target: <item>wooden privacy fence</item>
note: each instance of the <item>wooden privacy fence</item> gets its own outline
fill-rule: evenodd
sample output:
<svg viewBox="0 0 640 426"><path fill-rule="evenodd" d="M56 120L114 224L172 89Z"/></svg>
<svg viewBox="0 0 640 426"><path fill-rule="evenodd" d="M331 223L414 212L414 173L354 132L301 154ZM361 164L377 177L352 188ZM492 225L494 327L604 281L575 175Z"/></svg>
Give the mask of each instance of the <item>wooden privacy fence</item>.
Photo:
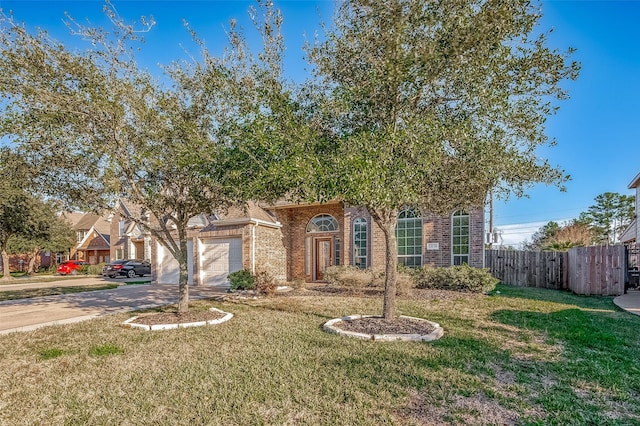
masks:
<svg viewBox="0 0 640 426"><path fill-rule="evenodd" d="M567 252L535 251L495 250L487 250L485 265L496 278L500 279L503 283L518 286L554 289L568 289L567 265Z"/></svg>
<svg viewBox="0 0 640 426"><path fill-rule="evenodd" d="M506 284L521 286L554 289L568 289L578 294L591 295L619 295L624 293L626 273L626 256L624 246L594 246L574 248L566 252L544 252L501 250L487 250L486 255L486 266L492 274Z"/></svg>
<svg viewBox="0 0 640 426"><path fill-rule="evenodd" d="M568 253L569 261L569 289L578 294L591 295L619 295L624 293L626 273L626 255L624 246L605 246L581 247L570 249Z"/></svg>

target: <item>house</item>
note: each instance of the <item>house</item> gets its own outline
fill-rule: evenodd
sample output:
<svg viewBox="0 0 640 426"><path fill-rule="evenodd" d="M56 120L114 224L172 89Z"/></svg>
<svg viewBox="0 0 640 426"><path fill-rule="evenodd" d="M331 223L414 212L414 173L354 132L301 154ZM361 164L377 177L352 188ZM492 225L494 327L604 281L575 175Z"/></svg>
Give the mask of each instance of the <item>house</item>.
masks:
<svg viewBox="0 0 640 426"><path fill-rule="evenodd" d="M77 243L74 247L70 248L69 259L82 260L89 262L90 264L107 263L110 261L110 225L107 217L91 213L66 212L62 214L70 223L72 228L76 233L77 239Z"/></svg>
<svg viewBox="0 0 640 426"><path fill-rule="evenodd" d="M365 209L346 205L338 200L326 203L297 204L283 203L267 206L251 203L244 209L230 209L226 214L207 217L200 215L191 219L188 231L188 268L190 284L227 286L227 274L244 268L254 271L267 269L276 279L289 281L299 279L309 282L322 282L326 267L334 265L349 265L381 271L385 270L385 250L383 233ZM465 263L477 267L484 267L484 210L480 209L465 212L459 211L445 217L422 212L417 209L406 208L400 211L397 230L399 263L411 267L426 265L437 266L459 265ZM124 202L112 220L111 241L125 241L121 252L117 250L117 244L112 245L112 258L128 258L131 253L149 250L153 266L153 279L159 283L177 283L179 274L177 262L165 247L127 222ZM136 239L143 242L142 246L136 246Z"/></svg>
<svg viewBox="0 0 640 426"><path fill-rule="evenodd" d="M131 217L141 217L144 213L142 208L128 201L123 200L119 200L109 217L111 242L110 252L111 260L128 259L151 260L151 239L150 234L146 233L142 227L131 219Z"/></svg>
<svg viewBox="0 0 640 426"><path fill-rule="evenodd" d="M621 242L628 245L632 243L638 243L640 240L640 226L638 223L638 215L640 212L640 173L636 175L628 186L629 189L635 189L635 215L634 219L630 225L623 233L620 237Z"/></svg>

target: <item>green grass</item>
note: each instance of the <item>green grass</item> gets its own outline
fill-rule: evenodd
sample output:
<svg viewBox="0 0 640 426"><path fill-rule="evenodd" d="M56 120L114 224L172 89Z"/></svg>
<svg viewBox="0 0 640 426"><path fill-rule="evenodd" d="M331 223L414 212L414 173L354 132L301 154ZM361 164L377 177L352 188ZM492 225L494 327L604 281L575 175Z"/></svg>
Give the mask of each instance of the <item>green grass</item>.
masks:
<svg viewBox="0 0 640 426"><path fill-rule="evenodd" d="M568 424L627 425L640 424L640 331L640 318L616 309L611 298L589 298L548 290L498 287L499 294L478 297L402 298L397 302L400 313L426 318L440 323L445 329L445 337L433 343L363 341L324 333L320 326L329 319L348 314L381 312L381 298L354 297L292 296L236 302L195 302L193 310L214 306L236 314L232 320L222 325L154 332L125 329L117 326L130 315L120 314L71 325L49 327L30 332L0 336L0 424L212 424L378 425L383 424ZM42 355L55 349L55 357Z"/></svg>
<svg viewBox="0 0 640 426"><path fill-rule="evenodd" d="M56 358L63 355L64 351L58 348L46 348L48 349L43 349L40 353L40 358L43 360L47 360L51 359Z"/></svg>
<svg viewBox="0 0 640 426"><path fill-rule="evenodd" d="M94 346L90 348L89 353L91 356L98 357L103 356L116 355L124 353L123 349L117 346L108 344L104 344L102 345Z"/></svg>
<svg viewBox="0 0 640 426"><path fill-rule="evenodd" d="M0 289L0 301L24 299L37 297L67 294L110 289L118 287L118 284L100 284L98 285L75 286L51 287L16 290L4 290Z"/></svg>

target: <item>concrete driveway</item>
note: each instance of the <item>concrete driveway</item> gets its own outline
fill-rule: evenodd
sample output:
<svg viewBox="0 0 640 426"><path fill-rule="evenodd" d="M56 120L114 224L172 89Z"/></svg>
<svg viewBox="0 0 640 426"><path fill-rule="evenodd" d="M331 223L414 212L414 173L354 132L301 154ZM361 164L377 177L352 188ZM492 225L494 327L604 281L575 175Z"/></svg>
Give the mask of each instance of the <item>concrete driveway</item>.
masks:
<svg viewBox="0 0 640 426"><path fill-rule="evenodd" d="M178 297L178 285L159 285L139 284L137 285L123 285L114 289L79 293L0 302L0 335L18 331L27 331L50 325L63 324L81 321L103 315L167 305L177 303ZM190 299L210 298L221 294L227 290L217 287L190 287ZM86 285L99 284L111 281L122 283L123 279L115 280L92 277L68 281L63 285ZM52 287L61 284L57 281L45 283L2 285L3 290L17 290L25 288ZM139 282L140 278L132 280Z"/></svg>

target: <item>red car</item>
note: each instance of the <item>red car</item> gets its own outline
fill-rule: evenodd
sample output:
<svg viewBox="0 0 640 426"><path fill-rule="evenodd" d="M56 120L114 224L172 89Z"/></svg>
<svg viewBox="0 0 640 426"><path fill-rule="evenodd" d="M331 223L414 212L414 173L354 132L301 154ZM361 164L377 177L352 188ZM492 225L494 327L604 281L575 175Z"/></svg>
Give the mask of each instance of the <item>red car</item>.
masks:
<svg viewBox="0 0 640 426"><path fill-rule="evenodd" d="M59 264L57 268L57 272L61 275L75 274L79 273L84 265L88 265L88 262L82 261L70 260Z"/></svg>

